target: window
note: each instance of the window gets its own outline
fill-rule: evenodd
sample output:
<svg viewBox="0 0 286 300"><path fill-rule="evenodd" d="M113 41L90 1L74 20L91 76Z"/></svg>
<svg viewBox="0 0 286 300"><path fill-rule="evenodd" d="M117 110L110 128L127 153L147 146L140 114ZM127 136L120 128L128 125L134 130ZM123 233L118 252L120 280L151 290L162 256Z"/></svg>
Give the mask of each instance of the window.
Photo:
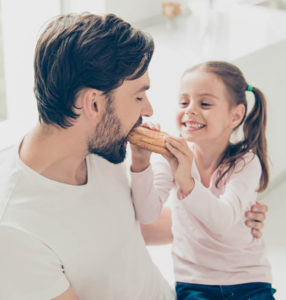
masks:
<svg viewBox="0 0 286 300"><path fill-rule="evenodd" d="M6 112L5 93L4 72L4 66L3 51L3 47L2 28L2 15L1 4L0 6L0 122L6 119Z"/></svg>

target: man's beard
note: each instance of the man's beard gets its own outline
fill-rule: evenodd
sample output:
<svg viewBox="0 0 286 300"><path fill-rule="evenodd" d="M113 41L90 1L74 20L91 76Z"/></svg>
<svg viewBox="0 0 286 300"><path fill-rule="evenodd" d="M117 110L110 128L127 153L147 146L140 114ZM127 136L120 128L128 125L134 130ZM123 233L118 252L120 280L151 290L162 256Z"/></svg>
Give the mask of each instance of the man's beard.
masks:
<svg viewBox="0 0 286 300"><path fill-rule="evenodd" d="M95 137L89 141L88 145L88 149L89 153L97 154L112 163L117 164L123 162L126 156L127 136L129 134L123 135L121 131L121 123L120 121L114 112L112 103L112 99L107 99L106 111L101 120L97 126L95 132ZM130 131L134 128L138 126L142 123L142 118L141 115L136 123Z"/></svg>

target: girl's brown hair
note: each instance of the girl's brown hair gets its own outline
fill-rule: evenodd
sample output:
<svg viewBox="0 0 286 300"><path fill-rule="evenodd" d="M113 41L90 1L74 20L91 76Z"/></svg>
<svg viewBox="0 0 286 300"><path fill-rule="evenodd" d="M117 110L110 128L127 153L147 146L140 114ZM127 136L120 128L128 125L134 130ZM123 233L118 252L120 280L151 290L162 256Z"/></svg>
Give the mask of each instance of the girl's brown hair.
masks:
<svg viewBox="0 0 286 300"><path fill-rule="evenodd" d="M266 102L265 97L261 91L256 87L252 87L252 93L254 94L255 100L252 110L247 115L247 109L246 92L249 86L239 68L231 63L220 61L208 61L195 66L185 71L183 75L198 70L205 71L217 75L224 83L229 95L229 101L231 107L241 104L245 105L245 114L241 122L234 130L238 129L243 123L243 132L244 136L242 140L236 143L229 142L229 144L222 156L218 165L220 166L220 173L216 183L217 187L219 183L228 172L234 169L236 162L242 159L245 154L250 151L257 155L261 163L262 171L259 187L257 191L261 192L265 190L269 182L269 169L267 157L266 122Z"/></svg>

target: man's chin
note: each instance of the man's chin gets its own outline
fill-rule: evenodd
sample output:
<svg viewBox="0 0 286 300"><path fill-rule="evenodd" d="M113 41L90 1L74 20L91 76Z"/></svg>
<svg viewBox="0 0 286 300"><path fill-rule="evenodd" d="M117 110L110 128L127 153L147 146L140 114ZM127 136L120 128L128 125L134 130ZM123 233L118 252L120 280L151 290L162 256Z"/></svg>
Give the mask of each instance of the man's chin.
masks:
<svg viewBox="0 0 286 300"><path fill-rule="evenodd" d="M109 156L107 155L102 157L104 158L110 162L114 164L119 164L123 162L125 160L126 156L126 150L124 153L120 153L120 155L116 153L117 154L113 154Z"/></svg>
<svg viewBox="0 0 286 300"><path fill-rule="evenodd" d="M96 150L90 152L97 155L98 155L103 158L114 164L118 164L123 162L125 160L126 156L126 151L127 141L122 144L118 150L110 153L107 153L103 151L101 152L96 151Z"/></svg>

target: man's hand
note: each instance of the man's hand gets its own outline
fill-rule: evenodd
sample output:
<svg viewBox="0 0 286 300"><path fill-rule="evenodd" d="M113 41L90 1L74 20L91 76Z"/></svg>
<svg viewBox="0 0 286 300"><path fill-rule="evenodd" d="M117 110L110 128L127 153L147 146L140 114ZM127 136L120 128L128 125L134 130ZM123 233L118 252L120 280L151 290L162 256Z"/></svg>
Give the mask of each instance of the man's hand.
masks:
<svg viewBox="0 0 286 300"><path fill-rule="evenodd" d="M150 164L151 151L142 148L136 145L130 144L130 146L132 154L132 158L131 171L134 172L141 172L145 170ZM160 131L160 125L158 124L154 124L151 122L146 122L140 125L142 126L151 129L155 131Z"/></svg>
<svg viewBox="0 0 286 300"><path fill-rule="evenodd" d="M262 236L262 232L260 231L264 226L264 221L266 217L266 214L268 210L268 206L259 201L257 201L255 205L252 206L250 211L247 211L245 215L245 216L249 219L245 222L247 226L251 228L251 232L252 234L255 238L259 238Z"/></svg>

